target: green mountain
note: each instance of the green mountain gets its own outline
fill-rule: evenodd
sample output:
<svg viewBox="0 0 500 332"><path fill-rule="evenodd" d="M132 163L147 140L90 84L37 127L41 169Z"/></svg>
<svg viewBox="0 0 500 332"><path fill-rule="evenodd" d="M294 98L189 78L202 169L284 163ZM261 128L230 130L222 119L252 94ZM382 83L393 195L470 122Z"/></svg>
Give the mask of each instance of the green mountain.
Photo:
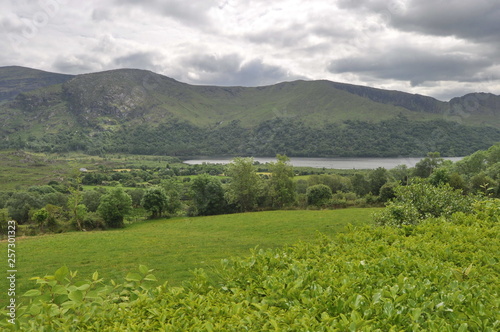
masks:
<svg viewBox="0 0 500 332"><path fill-rule="evenodd" d="M500 96L480 93L467 95L444 102L424 96L327 81L295 81L260 87L229 87L189 85L149 71L130 69L123 69L73 76L47 73L20 67L1 67L0 72L0 84L9 96L0 106L0 135L3 139L2 148L26 148L42 151L84 150L92 153L123 152L182 155L243 154L271 155L277 153L314 156L359 156L420 155L430 151L439 151L446 155L466 154L500 141Z"/></svg>
<svg viewBox="0 0 500 332"><path fill-rule="evenodd" d="M0 67L0 102L11 99L23 92L37 89L56 84L63 83L75 76L71 75L59 74L17 66L9 66L5 67Z"/></svg>

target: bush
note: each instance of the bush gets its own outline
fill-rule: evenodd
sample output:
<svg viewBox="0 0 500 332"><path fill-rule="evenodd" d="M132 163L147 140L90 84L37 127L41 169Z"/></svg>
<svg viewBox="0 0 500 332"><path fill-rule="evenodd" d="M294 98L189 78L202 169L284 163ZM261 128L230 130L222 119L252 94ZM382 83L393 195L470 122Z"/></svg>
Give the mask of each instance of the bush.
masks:
<svg viewBox="0 0 500 332"><path fill-rule="evenodd" d="M394 189L395 198L386 205L386 209L379 214L375 215L375 222L381 225L392 225L397 226L413 224L417 224L422 220L433 217L448 217L457 212L471 213L472 209L473 198L463 195L461 191L454 189L447 184L436 187L424 181L417 180L412 184L408 186L399 186Z"/></svg>
<svg viewBox="0 0 500 332"><path fill-rule="evenodd" d="M83 218L82 223L82 227L84 230L105 229L106 225L104 221L100 215L98 213L94 212L87 212Z"/></svg>
<svg viewBox="0 0 500 332"><path fill-rule="evenodd" d="M308 188L307 191L307 201L309 205L317 206L317 207L325 205L332 199L332 192L331 188L323 184L317 184L319 185L314 185Z"/></svg>
<svg viewBox="0 0 500 332"><path fill-rule="evenodd" d="M114 228L124 227L124 217L129 214L132 210L132 200L130 196L124 191L122 187L117 187L109 190L110 191L101 197L99 206L97 211L102 218L105 222L107 227Z"/></svg>

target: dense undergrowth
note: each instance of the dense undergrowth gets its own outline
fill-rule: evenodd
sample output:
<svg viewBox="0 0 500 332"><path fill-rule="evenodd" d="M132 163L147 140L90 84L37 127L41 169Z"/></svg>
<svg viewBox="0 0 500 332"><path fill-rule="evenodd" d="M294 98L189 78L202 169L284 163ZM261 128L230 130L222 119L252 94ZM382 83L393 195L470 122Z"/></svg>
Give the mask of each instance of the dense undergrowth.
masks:
<svg viewBox="0 0 500 332"><path fill-rule="evenodd" d="M428 218L415 225L353 228L349 232L336 234L330 238L322 237L314 243L302 243L283 249L254 251L249 258L224 260L218 271L223 281L217 284L210 282L203 271L197 270L194 278L182 287L158 286L152 271L141 265L138 272L130 272L121 283L101 280L96 272L88 281L62 267L52 276L36 279L37 286L23 295L31 300L29 305L17 309L16 326L3 319L0 324L4 328L38 331L118 331L182 331L457 331L496 331L500 328L499 265L500 249L499 200L484 200L475 204L472 213L457 212L447 217Z"/></svg>

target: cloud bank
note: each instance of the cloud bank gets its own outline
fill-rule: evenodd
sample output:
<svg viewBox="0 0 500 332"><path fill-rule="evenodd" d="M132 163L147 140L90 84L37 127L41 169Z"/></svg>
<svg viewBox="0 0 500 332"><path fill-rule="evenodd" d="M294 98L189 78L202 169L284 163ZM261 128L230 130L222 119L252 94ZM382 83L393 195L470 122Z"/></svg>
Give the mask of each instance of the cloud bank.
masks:
<svg viewBox="0 0 500 332"><path fill-rule="evenodd" d="M0 15L0 34L5 42L0 53L0 66L19 65L57 72L75 74L126 67L151 70L187 83L224 85L256 86L300 79L322 79L430 95L445 100L471 92L480 91L500 94L500 2L485 0L458 0L442 1L420 0L313 0L309 1L287 0L266 1L220 0L165 1L155 0L94 0L75 2L66 0L17 1L5 0Z"/></svg>

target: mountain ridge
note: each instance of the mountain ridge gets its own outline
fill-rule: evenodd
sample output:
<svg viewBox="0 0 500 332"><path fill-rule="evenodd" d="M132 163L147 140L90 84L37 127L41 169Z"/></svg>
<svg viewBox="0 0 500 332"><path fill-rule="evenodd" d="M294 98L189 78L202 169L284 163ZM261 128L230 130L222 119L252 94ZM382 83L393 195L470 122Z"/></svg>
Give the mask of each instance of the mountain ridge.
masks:
<svg viewBox="0 0 500 332"><path fill-rule="evenodd" d="M225 146L224 153L262 153L287 152L291 154L309 155L311 149L313 156L362 155L374 154L378 156L407 154L422 154L439 149L451 156L465 150L459 146L472 142L470 150L500 140L500 96L484 93L473 93L444 102L428 96L322 80L310 81L299 80L258 87L191 85L154 72L137 69L119 69L76 75L53 74L24 68L8 68L10 75L5 74L6 67L0 67L0 87L11 81L10 98L0 103L0 135L4 148L29 147L43 151L60 150L62 137L71 141L64 149L90 149L97 151L132 151L141 154L141 146L147 147L148 153L203 154L217 153L217 145ZM372 140L383 147L363 145L363 140ZM309 138L317 136L322 143L316 146ZM459 133L468 133L466 139L459 137ZM131 142L129 135L142 144ZM442 139L441 145L431 142ZM11 83L20 82L18 89ZM167 136L161 130L172 131Z"/></svg>

